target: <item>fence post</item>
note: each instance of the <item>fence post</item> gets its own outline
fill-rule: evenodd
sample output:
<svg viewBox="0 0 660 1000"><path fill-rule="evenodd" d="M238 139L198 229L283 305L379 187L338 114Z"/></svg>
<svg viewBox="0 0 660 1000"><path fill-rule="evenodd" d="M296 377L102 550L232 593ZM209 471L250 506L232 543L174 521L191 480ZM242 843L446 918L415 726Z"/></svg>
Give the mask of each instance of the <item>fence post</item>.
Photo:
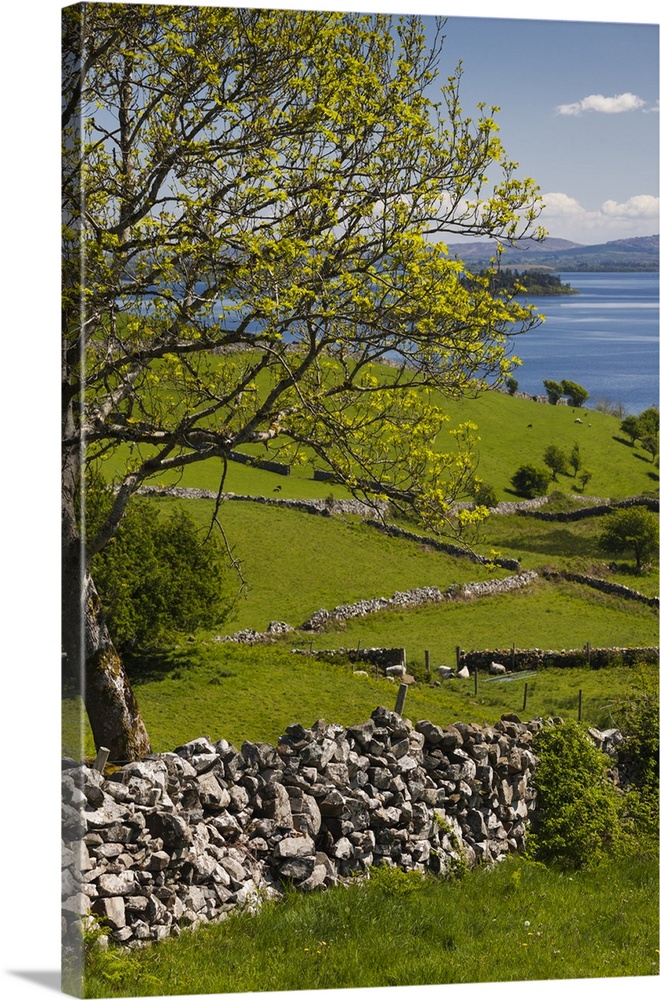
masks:
<svg viewBox="0 0 660 1000"><path fill-rule="evenodd" d="M431 679L430 654L430 650L425 650L425 659L426 681L429 684Z"/></svg>
<svg viewBox="0 0 660 1000"><path fill-rule="evenodd" d="M103 773L106 764L109 756L110 750L105 747L99 747L99 749L93 765L93 769L101 773Z"/></svg>
<svg viewBox="0 0 660 1000"><path fill-rule="evenodd" d="M523 709L522 707L523 713L526 709L527 704L528 688L528 682L525 682L524 689Z"/></svg>
<svg viewBox="0 0 660 1000"><path fill-rule="evenodd" d="M585 648L585 650L588 668L589 667L591 666L591 646L589 642L587 642Z"/></svg>
<svg viewBox="0 0 660 1000"><path fill-rule="evenodd" d="M511 656L511 670L514 671L515 669L515 657L516 649L515 644L512 645Z"/></svg>
<svg viewBox="0 0 660 1000"><path fill-rule="evenodd" d="M461 648L458 644L455 648L456 650L456 662L457 670L459 670L461 665L460 663L461 653Z"/></svg>
<svg viewBox="0 0 660 1000"><path fill-rule="evenodd" d="M475 663L474 676L474 692L475 696L477 695L478 691L478 668L476 664Z"/></svg>
<svg viewBox="0 0 660 1000"><path fill-rule="evenodd" d="M578 721L581 721L582 717L582 689L579 689L578 700Z"/></svg>
<svg viewBox="0 0 660 1000"><path fill-rule="evenodd" d="M408 688L407 684L404 683L399 686L394 712L400 716L402 716Z"/></svg>

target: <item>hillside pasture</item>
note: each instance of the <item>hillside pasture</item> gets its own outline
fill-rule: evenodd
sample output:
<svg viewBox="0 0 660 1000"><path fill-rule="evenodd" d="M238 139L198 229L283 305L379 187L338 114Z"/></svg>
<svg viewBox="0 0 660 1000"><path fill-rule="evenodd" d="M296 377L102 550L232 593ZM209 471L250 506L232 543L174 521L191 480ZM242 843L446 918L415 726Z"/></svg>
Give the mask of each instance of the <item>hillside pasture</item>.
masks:
<svg viewBox="0 0 660 1000"><path fill-rule="evenodd" d="M246 739L274 744L293 721L308 727L320 718L346 726L363 722L379 704L393 709L399 685L370 672L368 677L356 676L348 660L328 662L290 651L278 643L252 647L198 641L129 666L133 686L156 753L168 751L204 734L214 741L224 737L239 748ZM421 683L409 687L404 714L414 722L424 718L445 726L460 720L492 725L506 712L516 712L524 719L561 715L577 719L579 689L583 691L583 720L602 727L612 725L611 705L637 687L657 696L658 682L656 665L640 665L628 668L613 667L600 670L547 668L530 675L510 676L501 681L482 676L475 695L473 679L448 681L437 685ZM79 738L80 704L74 698L63 699L63 735L65 755L76 756ZM92 734L84 720L83 741L85 755L94 757ZM525 682L529 685L526 711L522 710Z"/></svg>
<svg viewBox="0 0 660 1000"><path fill-rule="evenodd" d="M637 444L634 448L620 432L620 419L596 410L543 404L492 390L460 400L445 399L437 393L429 393L433 402L449 416L449 422L438 434L437 449L450 451L456 446L448 430L467 420L478 425L475 459L477 475L494 488L498 500L517 500L511 486L511 475L524 463L543 464L544 450L553 443L568 453L578 443L583 465L594 474L586 487L588 495L615 498L645 493L657 493L658 483L657 463ZM275 491L284 498L326 498L330 493L339 500L349 496L342 485L314 480L308 452L302 449L288 476L230 461L224 490L242 494L271 496ZM218 460L207 460L150 481L155 485L193 487L218 490L223 464ZM129 455L128 448L120 447L103 461L104 474L110 478L124 468ZM257 458L286 461L288 454L272 444L267 448L258 445L246 446L241 449ZM551 489L568 494L579 493L579 484L573 475L559 475ZM375 368L382 380L391 375L391 369L381 366Z"/></svg>

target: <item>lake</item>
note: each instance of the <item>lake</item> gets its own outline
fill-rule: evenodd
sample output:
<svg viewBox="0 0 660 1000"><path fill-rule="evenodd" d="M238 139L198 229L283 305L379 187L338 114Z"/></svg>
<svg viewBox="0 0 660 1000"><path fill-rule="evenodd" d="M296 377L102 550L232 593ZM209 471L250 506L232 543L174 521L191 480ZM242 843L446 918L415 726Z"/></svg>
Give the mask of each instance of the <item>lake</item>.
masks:
<svg viewBox="0 0 660 1000"><path fill-rule="evenodd" d="M576 381L591 393L586 406L595 407L600 398L622 404L627 413L638 413L659 401L659 277L657 273L562 272L560 277L581 294L572 296L538 297L533 300L538 310L547 319L538 329L514 339L513 351L524 363L513 372L521 391L533 394L545 394L543 379Z"/></svg>

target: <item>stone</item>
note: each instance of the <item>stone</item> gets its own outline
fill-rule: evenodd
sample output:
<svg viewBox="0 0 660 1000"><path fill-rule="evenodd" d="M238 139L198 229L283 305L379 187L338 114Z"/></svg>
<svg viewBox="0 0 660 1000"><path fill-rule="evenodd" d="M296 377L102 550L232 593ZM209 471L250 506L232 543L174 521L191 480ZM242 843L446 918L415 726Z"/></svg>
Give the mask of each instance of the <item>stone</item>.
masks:
<svg viewBox="0 0 660 1000"><path fill-rule="evenodd" d="M124 899L120 896L112 897L101 897L94 901L92 908L93 912L104 920L112 930L118 930L126 926L126 919Z"/></svg>
<svg viewBox="0 0 660 1000"><path fill-rule="evenodd" d="M200 802L204 809L213 811L225 809L230 805L231 801L230 793L225 788L221 787L217 779L213 773L202 773L199 777L197 784L198 785Z"/></svg>
<svg viewBox="0 0 660 1000"><path fill-rule="evenodd" d="M314 855L306 855L285 860L278 868L280 876L297 880L306 880L311 876L316 866Z"/></svg>
<svg viewBox="0 0 660 1000"><path fill-rule="evenodd" d="M109 874L101 875L97 880L97 887L101 897L126 896L130 895L137 891L137 885L134 873L131 871L120 874Z"/></svg>
<svg viewBox="0 0 660 1000"><path fill-rule="evenodd" d="M265 816L273 820L276 826L283 829L293 829L294 825L290 801L286 787L278 782L269 782L261 792L261 797Z"/></svg>
<svg viewBox="0 0 660 1000"><path fill-rule="evenodd" d="M190 844L192 837L189 826L182 817L169 813L158 811L149 815L146 819L147 827L152 836L162 839L164 847L169 850L175 850Z"/></svg>
<svg viewBox="0 0 660 1000"><path fill-rule="evenodd" d="M274 856L280 858L290 858L313 854L315 853L315 845L313 839L307 836L289 836L280 841L276 846L274 852Z"/></svg>

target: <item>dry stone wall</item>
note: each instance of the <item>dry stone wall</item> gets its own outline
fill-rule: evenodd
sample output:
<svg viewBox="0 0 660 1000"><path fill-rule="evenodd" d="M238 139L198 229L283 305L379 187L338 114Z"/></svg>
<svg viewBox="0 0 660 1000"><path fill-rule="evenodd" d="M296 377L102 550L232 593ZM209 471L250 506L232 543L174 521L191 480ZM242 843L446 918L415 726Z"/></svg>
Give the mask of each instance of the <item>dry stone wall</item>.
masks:
<svg viewBox="0 0 660 1000"><path fill-rule="evenodd" d="M326 516L336 514L355 515L365 517L373 516L375 512L384 517L390 509L386 501L376 500L369 503L357 500L325 499L296 499L268 496L238 494L231 492L226 492L221 495L222 501L243 501L289 509L299 510L308 513ZM141 487L138 492L142 495L151 496L169 496L184 499L217 499L217 492L198 488L172 487L149 487Z"/></svg>
<svg viewBox="0 0 660 1000"><path fill-rule="evenodd" d="M483 650L459 651L459 667L466 667L472 672L476 671L488 672L491 664L495 662L502 664L507 670L513 672L551 667L567 668L591 666L594 670L614 664L628 666L641 662L656 662L659 654L659 647L609 647L605 648L585 646L580 648L556 650L505 648L495 648Z"/></svg>
<svg viewBox="0 0 660 1000"><path fill-rule="evenodd" d="M413 589L409 591L397 592L390 598L378 597L338 606L331 610L319 609L299 628L306 631L317 631L327 625L382 611L409 609L431 603L438 603L449 600L481 598L520 589L530 585L538 577L534 571L529 571L500 579L452 585L444 591L432 586Z"/></svg>
<svg viewBox="0 0 660 1000"><path fill-rule="evenodd" d="M411 722L380 706L366 722L348 728L319 721L309 729L297 724L289 726L276 746L245 741L240 750L223 740L196 739L170 753L156 754L106 775L70 760L63 762L63 932L65 945L76 946L84 922L91 917L101 920L112 940L131 947L181 933L181 928L224 919L236 907L257 907L264 898L277 897L286 882L305 892L333 885L379 864L397 865L403 869L447 873L457 866L494 862L523 848L535 806L533 741L539 728L561 720L522 722L510 715L490 728L460 722L441 729L428 721Z"/></svg>
<svg viewBox="0 0 660 1000"><path fill-rule="evenodd" d="M567 571L558 571L546 570L543 575L550 580L559 578L585 585L610 595L632 600L657 609L660 605L660 599L656 596L650 596L621 584L598 577Z"/></svg>

